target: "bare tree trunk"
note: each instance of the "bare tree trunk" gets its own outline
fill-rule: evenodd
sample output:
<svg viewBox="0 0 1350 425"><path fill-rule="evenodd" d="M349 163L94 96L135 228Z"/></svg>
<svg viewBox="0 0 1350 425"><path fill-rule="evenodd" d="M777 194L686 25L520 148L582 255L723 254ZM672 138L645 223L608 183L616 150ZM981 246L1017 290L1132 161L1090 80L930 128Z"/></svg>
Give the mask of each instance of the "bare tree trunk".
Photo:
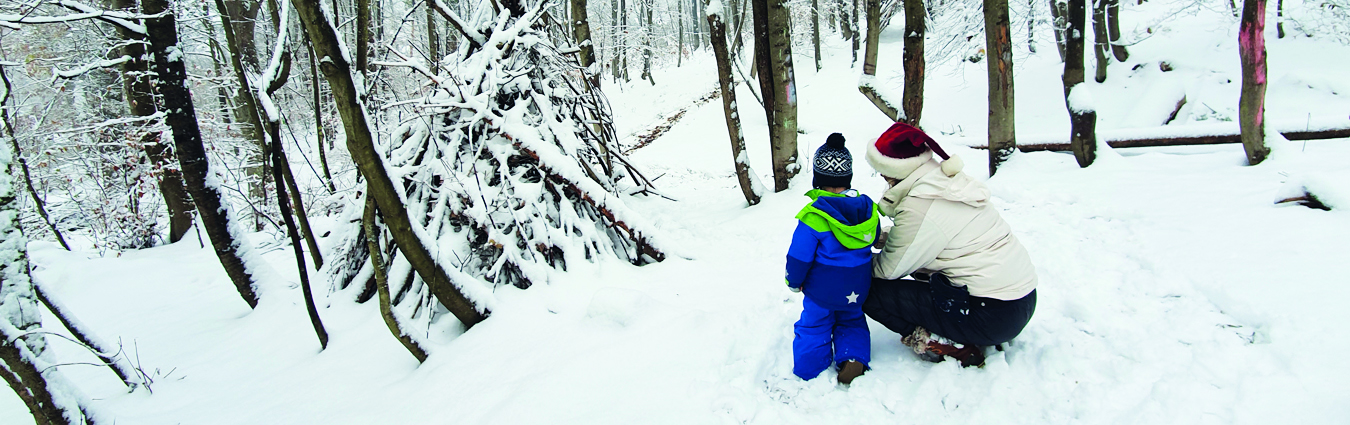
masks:
<svg viewBox="0 0 1350 425"><path fill-rule="evenodd" d="M854 29L852 23L852 17L848 9L841 3L839 6L840 20L840 28L842 37L847 40L852 40L856 37L854 33ZM844 0L837 0L841 2Z"/></svg>
<svg viewBox="0 0 1350 425"><path fill-rule="evenodd" d="M745 141L741 131L738 109L735 96L735 87L731 72L731 59L726 45L725 26L721 16L716 14L711 14L707 17L710 30L710 41L717 63L719 80L725 115L737 177L743 194L750 206L760 203L760 195L756 190L759 186L756 180L757 176L752 175L748 162L748 155L745 150Z"/></svg>
<svg viewBox="0 0 1350 425"><path fill-rule="evenodd" d="M191 227L193 222L192 212L193 205L183 185L181 173L171 165L172 155L158 133L148 132L141 137L141 146L150 162L159 173L158 186L165 203L169 218L169 243L176 242L182 238ZM120 26L116 26L120 38L128 43L122 49L122 54L132 59L122 64L124 97L131 113L139 118L153 115L156 111L152 91L143 41L145 36ZM135 2L128 0L115 0L112 7L120 10L135 9Z"/></svg>
<svg viewBox="0 0 1350 425"><path fill-rule="evenodd" d="M115 353L119 350L112 350L110 346L94 336L89 330L83 327L78 320L73 320L73 313L61 303L47 296L46 292L33 280L33 289L38 299L51 313L70 333L77 341L86 346L109 367L112 372L129 388L135 388L139 380L134 380L130 377L138 376L136 371L125 362L118 361L116 355L106 357L103 353Z"/></svg>
<svg viewBox="0 0 1350 425"><path fill-rule="evenodd" d="M1264 105L1266 86L1266 53L1264 36L1266 1L1262 0L1244 0L1239 36L1239 50L1243 76L1239 108L1239 121L1242 141L1249 165L1259 164L1268 156L1269 150L1265 143Z"/></svg>
<svg viewBox="0 0 1350 425"><path fill-rule="evenodd" d="M326 155L327 148L325 142L328 138L328 133L323 122L322 104L319 75L317 68L317 58L313 49L309 43L304 43L309 51L312 89L312 97L316 135L317 148L319 159L323 173L323 177L330 194L336 192L336 188L332 178Z"/></svg>
<svg viewBox="0 0 1350 425"><path fill-rule="evenodd" d="M595 61L594 47L589 24L586 7L586 0L570 0L575 41L580 49L580 63L582 67L587 69L586 74L592 85L596 87L600 86L600 80L598 72L593 72L589 69Z"/></svg>
<svg viewBox="0 0 1350 425"><path fill-rule="evenodd" d="M655 5L653 0L645 0L644 6L646 13L646 24L643 30L643 43L644 47L643 54L643 73L640 79L647 79L653 86L656 84L652 75L651 68L651 62L652 52L651 48L652 38L651 34L653 29L652 21L653 11Z"/></svg>
<svg viewBox="0 0 1350 425"><path fill-rule="evenodd" d="M1053 31L1055 36L1057 49L1062 61L1066 61L1066 48L1065 43L1066 29L1068 25L1067 20L1067 10L1068 6L1065 0L1051 0L1050 9L1053 19L1052 23Z"/></svg>
<svg viewBox="0 0 1350 425"><path fill-rule="evenodd" d="M792 61L790 25L790 13L785 0L755 0L754 9L757 40L756 45L757 50L763 45L762 55L758 60L761 86L768 120L775 181L775 192L786 190L791 178L798 172L797 149L797 116L795 78Z"/></svg>
<svg viewBox="0 0 1350 425"><path fill-rule="evenodd" d="M1277 0L1277 37L1281 39L1285 37L1285 31L1283 25L1283 0Z"/></svg>
<svg viewBox="0 0 1350 425"><path fill-rule="evenodd" d="M1119 0L1106 0L1107 4L1107 28L1110 48L1116 60L1123 63L1128 60L1129 54L1126 46L1119 43L1121 34L1119 22Z"/></svg>
<svg viewBox="0 0 1350 425"><path fill-rule="evenodd" d="M1027 4L1028 8L1027 33L1028 51L1033 54L1036 53L1036 46L1034 34L1035 34L1035 27L1036 17L1035 8L1036 0L1028 0Z"/></svg>
<svg viewBox="0 0 1350 425"><path fill-rule="evenodd" d="M422 364L429 357L425 350L404 332L392 310L390 290L388 284L388 278L379 243L379 233L376 224L376 206L373 197L367 197L363 219L363 225L377 288L378 300L382 317L386 325L399 342Z"/></svg>
<svg viewBox="0 0 1350 425"><path fill-rule="evenodd" d="M321 350L326 348L328 340L328 335L317 312L306 268L298 229L287 202L287 190L285 185L279 183L275 185L278 206L286 226L292 245L299 277L308 314L317 336L321 345ZM283 170L290 171L280 143L279 122L274 120L268 120L268 129L272 142L270 146L271 159L274 164L272 170L274 181L291 183L284 177ZM318 269L322 264L318 253L317 246L311 243L310 247ZM302 204L294 186L290 184L293 198L292 202L298 205ZM304 217L303 213L299 213L298 217ZM306 231L307 236L311 233Z"/></svg>
<svg viewBox="0 0 1350 425"><path fill-rule="evenodd" d="M811 20L812 24L812 30L814 53L815 68L817 72L821 70L820 32L819 9L818 0L812 0Z"/></svg>
<svg viewBox="0 0 1350 425"><path fill-rule="evenodd" d="M989 171L991 176L995 174L997 167L1016 150L1013 67L1008 5L1007 0L984 0L985 29L988 58L987 66L989 95L989 112L988 137L990 149Z"/></svg>
<svg viewBox="0 0 1350 425"><path fill-rule="evenodd" d="M51 220L45 208L45 203L35 190L26 160L23 155L10 119L9 110L6 106L12 92L12 86L2 65L0 67L0 81L3 81L4 92L0 99L0 117L11 142L12 154L15 160L20 164L27 191L33 200L39 216L52 232L61 246L69 252L71 249L56 226Z"/></svg>
<svg viewBox="0 0 1350 425"><path fill-rule="evenodd" d="M903 58L904 78L904 89L902 102L906 123L919 128L922 114L926 61L924 55L924 46L926 30L926 12L924 0L904 0L904 6L906 18Z"/></svg>
<svg viewBox="0 0 1350 425"><path fill-rule="evenodd" d="M611 59L611 72L612 80L616 82L620 79L620 57L623 51L623 33L622 29L618 24L620 7L619 0L610 0L611 8L611 37L613 42L611 48L613 51Z"/></svg>
<svg viewBox="0 0 1350 425"><path fill-rule="evenodd" d="M0 361L6 367L0 368L0 376L27 406L36 425L66 425L71 423L65 418L65 412L54 401L46 381L35 365L24 355L18 345L22 343L22 338L0 331ZM72 416L79 417L78 412L72 412Z"/></svg>
<svg viewBox="0 0 1350 425"><path fill-rule="evenodd" d="M1071 129L1070 144L1080 167L1087 167L1095 160L1096 138L1095 130L1096 116L1095 106L1083 101L1084 93L1073 96L1075 90L1088 90L1082 84L1085 80L1084 51L1084 38L1086 23L1086 0L1068 0L1066 13L1066 51L1063 81L1066 106L1071 118Z"/></svg>
<svg viewBox="0 0 1350 425"><path fill-rule="evenodd" d="M628 70L627 52L628 32L628 26L627 22L628 12L626 5L627 0L619 0L620 7L619 11L620 17L620 29L622 36L622 47L620 55L622 77L626 83L630 81Z"/></svg>
<svg viewBox="0 0 1350 425"><path fill-rule="evenodd" d="M256 101L249 90L246 76L249 71L255 72L260 68L255 43L257 18L260 12L262 4L260 0L216 0L216 4L221 16L226 37L226 44L231 53L232 63L239 86L235 94L235 121L244 124L240 129L243 138L254 143L257 151L251 151L247 161L252 165L246 168L246 173L254 182L250 185L249 196L258 199L267 199L265 188L270 178L269 165L265 159L266 143L264 139L262 123L258 117L259 110ZM261 231L264 220L254 214L254 228Z"/></svg>
<svg viewBox="0 0 1350 425"><path fill-rule="evenodd" d="M1094 0L1093 17L1094 43L1094 51L1096 59L1096 70L1095 81L1101 83L1106 81L1108 74L1108 68L1110 61L1110 53L1109 38L1106 26L1106 0Z"/></svg>
<svg viewBox="0 0 1350 425"><path fill-rule="evenodd" d="M852 63L856 64L858 57L858 52L860 48L860 40L858 36L859 31L856 24L858 21L858 4L859 0L852 0L852 12L850 15L851 22L853 23L852 52Z"/></svg>
<svg viewBox="0 0 1350 425"><path fill-rule="evenodd" d="M374 198L381 214L400 250L440 302L468 328L483 320L485 313L480 313L470 301L464 297L445 270L438 264L436 258L412 228L414 224L407 214L394 183L384 169L383 160L375 150L362 99L358 97L352 74L353 70L340 53L337 33L321 10L316 0L293 0L317 53L330 59L319 66L333 89L335 101L347 132L347 144L354 162L367 180L370 195Z"/></svg>
<svg viewBox="0 0 1350 425"><path fill-rule="evenodd" d="M677 0L677 15L678 19L677 30L678 37L677 48L677 68L681 66L684 50L685 41L684 36L684 23L686 19L686 15L684 15L684 7L685 1L681 0Z"/></svg>
<svg viewBox="0 0 1350 425"><path fill-rule="evenodd" d="M440 62L442 58L440 50L440 35L435 20L436 13L433 7L426 5L426 20L429 64L430 72L434 75L439 74Z"/></svg>
<svg viewBox="0 0 1350 425"><path fill-rule="evenodd" d="M356 41L355 64L357 71L363 74L369 71L368 64L370 51L369 44L372 40L372 19L371 14L372 0L354 0L356 12Z"/></svg>
<svg viewBox="0 0 1350 425"><path fill-rule="evenodd" d="M154 87L163 99L166 115L165 121L172 131L181 170L188 190L195 202L202 224L223 267L243 299L252 307L256 307L258 299L253 287L253 277L236 251L236 242L230 231L231 226L228 207L222 200L223 196L218 187L208 184L207 180L211 173L190 93L186 85L186 68L176 47L178 42L174 16L167 13L158 18L146 20L146 24L151 55L154 59L152 68L160 82ZM166 0L142 0L142 10L149 15L160 14L168 9Z"/></svg>
<svg viewBox="0 0 1350 425"><path fill-rule="evenodd" d="M890 119L897 122L908 121L902 109L903 105L898 106L880 92L877 87L878 83L875 78L878 58L879 42L879 35L881 31L880 18L880 0L866 0L867 28L866 50L864 59L863 76L860 80L858 88L878 109ZM905 64L908 72L908 56L904 56ZM907 87L910 82L906 81Z"/></svg>

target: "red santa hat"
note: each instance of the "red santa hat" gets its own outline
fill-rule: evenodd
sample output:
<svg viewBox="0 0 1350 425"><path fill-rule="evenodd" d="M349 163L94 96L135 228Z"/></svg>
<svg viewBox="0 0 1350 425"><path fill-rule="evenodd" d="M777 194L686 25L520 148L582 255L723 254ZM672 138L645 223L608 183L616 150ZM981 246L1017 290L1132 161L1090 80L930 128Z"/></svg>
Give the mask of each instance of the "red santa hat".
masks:
<svg viewBox="0 0 1350 425"><path fill-rule="evenodd" d="M954 176L962 170L964 164L959 156L950 156L929 136L920 130L907 124L897 122L884 132L873 145L869 146L866 155L867 162L883 176L903 180L925 163L929 161L934 153L942 158L941 169L946 176Z"/></svg>

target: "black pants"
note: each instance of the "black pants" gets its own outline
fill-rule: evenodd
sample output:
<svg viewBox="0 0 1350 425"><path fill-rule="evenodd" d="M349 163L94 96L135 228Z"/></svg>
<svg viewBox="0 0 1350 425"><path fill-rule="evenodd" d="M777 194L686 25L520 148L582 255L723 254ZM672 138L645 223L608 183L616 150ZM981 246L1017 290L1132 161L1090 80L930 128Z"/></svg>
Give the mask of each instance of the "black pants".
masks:
<svg viewBox="0 0 1350 425"><path fill-rule="evenodd" d="M1035 291L1017 300L1009 301L969 296L967 309L943 311L940 304L946 301L949 306L951 301L935 298L934 293L949 293L952 288L941 288L936 292L929 282L902 279L888 280L874 278L870 292L863 306L863 310L866 315L891 330L905 336L909 335L917 325L958 343L982 346L991 346L1009 341L1020 333L1034 313L1036 301ZM931 280L932 285L947 285L946 277L935 273Z"/></svg>

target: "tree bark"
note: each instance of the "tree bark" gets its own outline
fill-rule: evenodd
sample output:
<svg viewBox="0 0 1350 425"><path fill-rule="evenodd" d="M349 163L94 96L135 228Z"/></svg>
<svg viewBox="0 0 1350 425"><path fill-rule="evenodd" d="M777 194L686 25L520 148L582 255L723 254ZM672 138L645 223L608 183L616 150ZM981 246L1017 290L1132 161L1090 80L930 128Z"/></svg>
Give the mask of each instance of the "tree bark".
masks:
<svg viewBox="0 0 1350 425"><path fill-rule="evenodd" d="M428 357L426 351L404 332L392 310L390 290L388 284L388 278L379 242L379 233L375 222L376 218L376 206L373 197L367 197L363 219L363 225L377 288L378 300L382 318L391 332L408 351L422 364Z"/></svg>
<svg viewBox="0 0 1350 425"><path fill-rule="evenodd" d="M193 220L191 211L194 207L183 185L181 174L171 163L173 159L167 144L162 141L158 133L148 132L141 137L140 143L150 162L158 172L158 186L165 203L169 218L169 242L173 243L181 239L192 226ZM142 117L153 115L156 111L145 52L144 36L120 26L116 26L120 38L128 43L122 47L122 55L128 56L132 59L122 64L124 98L132 115ZM136 3L132 0L114 0L112 5L114 9L125 10L134 10Z"/></svg>
<svg viewBox="0 0 1350 425"><path fill-rule="evenodd" d="M1109 38L1106 26L1106 0L1094 0L1093 12L1094 50L1096 61L1096 69L1095 81L1101 83L1106 81L1108 74L1108 68L1110 61L1110 51Z"/></svg>
<svg viewBox="0 0 1350 425"><path fill-rule="evenodd" d="M757 9L756 19L764 15L767 41L765 56L761 61L760 77L767 108L773 108L769 124L776 193L787 189L791 178L799 171L797 156L797 104L791 45L791 17L786 0L757 0L756 7L764 9L762 15ZM764 87L764 81L770 81L769 87Z"/></svg>
<svg viewBox="0 0 1350 425"><path fill-rule="evenodd" d="M684 47L685 43L684 32L684 23L686 19L686 15L684 15L684 6L685 2L681 0L677 0L677 11L676 16L678 17L677 30L677 68L682 66L682 59L684 55Z"/></svg>
<svg viewBox="0 0 1350 425"><path fill-rule="evenodd" d="M1124 62L1128 60L1129 54L1126 46L1119 44L1121 34L1119 22L1119 0L1106 0L1107 4L1107 27L1111 51L1118 62Z"/></svg>
<svg viewBox="0 0 1350 425"><path fill-rule="evenodd" d="M308 49L310 62L312 96L317 148L319 159L323 173L324 182L328 188L331 195L337 191L332 178L326 155L327 148L325 142L328 137L328 132L323 122L322 103L319 75L317 68L317 58L313 49L309 43L304 43Z"/></svg>
<svg viewBox="0 0 1350 425"><path fill-rule="evenodd" d="M363 99L359 97L353 80L352 69L340 53L337 33L321 10L316 0L293 0L317 53L329 59L319 66L333 90L334 98L346 129L348 149L359 170L367 180L370 193L400 250L440 302L469 329L485 318L462 293L415 231L396 187L384 168L383 160L375 150Z"/></svg>
<svg viewBox="0 0 1350 425"><path fill-rule="evenodd" d="M1086 0L1068 0L1067 4L1066 51L1064 72L1062 77L1066 104L1071 120L1070 146L1080 167L1087 167L1095 160L1096 140L1095 128L1096 118L1096 110L1087 108L1092 105L1074 105L1070 96L1075 88L1082 91L1087 87L1077 87L1085 81L1084 40L1086 13Z"/></svg>
<svg viewBox="0 0 1350 425"><path fill-rule="evenodd" d="M818 8L819 10L818 0L812 0L811 9L811 17L814 54L815 68L817 72L821 70L820 28L819 15Z"/></svg>
<svg viewBox="0 0 1350 425"><path fill-rule="evenodd" d="M924 46L926 30L926 10L923 0L904 0L904 7L906 16L903 59L903 65L905 77L902 103L906 123L919 128L922 113L926 63L924 55Z"/></svg>
<svg viewBox="0 0 1350 425"><path fill-rule="evenodd" d="M878 56L880 26L880 0L867 0L867 49L865 53L863 73L865 77L860 80L859 91L866 97L884 114L893 121L897 122L908 121L903 109L904 104L897 106L892 99L887 99L875 86L880 83L875 79ZM908 51L906 51L904 60L908 60ZM906 61L906 71L910 70ZM907 77L906 86L910 83ZM902 95L902 101L906 99Z"/></svg>
<svg viewBox="0 0 1350 425"><path fill-rule="evenodd" d="M1067 20L1068 11L1067 10L1068 6L1065 0L1050 0L1051 3L1050 8L1053 20L1052 26L1056 41L1057 49L1062 62L1066 60L1066 29L1068 25Z"/></svg>
<svg viewBox="0 0 1350 425"><path fill-rule="evenodd" d="M851 51L852 49L852 63L856 64L858 57L858 52L860 48L860 40L858 36L859 31L856 24L858 17L858 4L859 0L852 0L852 12L850 16L854 28L853 33Z"/></svg>
<svg viewBox="0 0 1350 425"><path fill-rule="evenodd" d="M570 5L571 5L572 21L574 32L574 38L577 45L580 49L580 64L583 68L587 68L587 78L592 80L592 84L598 86L599 82L598 78L592 74L589 68L595 61L594 49L586 8L586 0L571 0Z"/></svg>
<svg viewBox="0 0 1350 425"><path fill-rule="evenodd" d="M1264 35L1266 1L1262 0L1244 0L1241 22L1239 32L1239 50L1243 77L1240 95L1239 120L1242 141L1249 165L1259 164L1268 156L1269 150L1265 143L1264 105L1266 86L1266 53Z"/></svg>
<svg viewBox="0 0 1350 425"><path fill-rule="evenodd" d="M656 84L652 75L651 68L651 61L652 53L651 44L653 25L652 16L653 18L654 0L647 0L644 4L646 15L646 24L643 29L643 73L640 79L647 79L653 86Z"/></svg>
<svg viewBox="0 0 1350 425"><path fill-rule="evenodd" d="M163 100L166 113L165 121L172 131L181 170L188 190L195 202L202 224L223 267L243 299L252 307L256 307L258 299L253 287L253 277L236 251L236 245L246 242L233 240L228 205L222 202L223 196L218 187L208 186L207 179L211 174L195 112L191 94L186 85L186 72L182 52L179 48L174 16L166 13L160 17L146 20L150 53L153 58L153 70L160 81L155 87ZM149 16L168 10L167 0L142 0L142 11Z"/></svg>
<svg viewBox="0 0 1350 425"><path fill-rule="evenodd" d="M364 74L369 70L369 45L372 40L372 18L371 16L372 0L352 0L355 2L356 16L356 42L355 63L357 72Z"/></svg>
<svg viewBox="0 0 1350 425"><path fill-rule="evenodd" d="M1277 37L1281 39L1285 37L1285 31L1283 25L1283 0L1277 0Z"/></svg>
<svg viewBox="0 0 1350 425"><path fill-rule="evenodd" d="M426 17L429 69L432 75L438 75L440 67L440 62L442 58L440 50L440 35L435 20L436 13L433 7L428 4L426 7Z"/></svg>
<svg viewBox="0 0 1350 425"><path fill-rule="evenodd" d="M245 125L240 126L241 137L245 140L254 142L256 150L249 152L248 163L257 165L247 167L244 172L254 180L249 187L249 196L259 199L267 199L265 189L271 174L264 156L267 149L257 103L249 89L246 76L248 72L258 70L259 64L255 42L257 20L262 4L260 0L216 0L226 37L226 44L231 53L231 60L238 84L235 95L235 121ZM263 220L255 214L254 219L254 229L262 230Z"/></svg>
<svg viewBox="0 0 1350 425"><path fill-rule="evenodd" d="M985 29L988 58L987 66L989 95L988 137L990 148L989 172L991 176L995 174L998 166L1011 155L1016 148L1013 67L1008 6L1007 0L984 0Z"/></svg>
<svg viewBox="0 0 1350 425"><path fill-rule="evenodd" d="M736 174L743 194L748 204L752 206L760 203L760 196L755 189L758 185L753 180L758 177L752 175L748 163L748 155L745 151L745 142L741 129L737 104L735 96L735 85L732 77L731 59L726 44L725 25L720 15L708 15L708 20L710 31L710 41L717 63L719 80L724 111Z"/></svg>
<svg viewBox="0 0 1350 425"><path fill-rule="evenodd" d="M621 69L620 71L625 82L630 82L628 70L627 51L628 33L627 14L626 0L619 0L620 29L621 33L621 48L620 55Z"/></svg>
<svg viewBox="0 0 1350 425"><path fill-rule="evenodd" d="M298 229L292 216L292 212L288 205L287 186L291 186L292 196L290 201L297 205L302 205L294 184L275 184L277 202L291 241L303 294L308 314L322 348L326 349L328 335L317 312L306 268ZM283 170L289 173L289 168L280 143L279 121L269 119L268 126L268 132L271 136L270 155L274 165L272 169L274 181L292 183L293 179L286 179ZM316 246L311 240L310 248L316 263L316 269L321 267L322 263ZM303 212L296 215L303 218ZM307 229L306 235L311 235Z"/></svg>

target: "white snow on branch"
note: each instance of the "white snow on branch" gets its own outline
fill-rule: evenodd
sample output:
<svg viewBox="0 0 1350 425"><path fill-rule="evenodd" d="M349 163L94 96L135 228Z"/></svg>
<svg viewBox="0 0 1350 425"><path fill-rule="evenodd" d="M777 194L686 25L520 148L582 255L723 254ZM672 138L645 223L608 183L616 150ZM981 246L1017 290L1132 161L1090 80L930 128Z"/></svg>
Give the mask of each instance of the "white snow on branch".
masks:
<svg viewBox="0 0 1350 425"><path fill-rule="evenodd" d="M721 0L709 0L709 1L706 7L706 16L713 17L718 17L719 19L723 19L723 5Z"/></svg>
<svg viewBox="0 0 1350 425"><path fill-rule="evenodd" d="M1078 113L1088 113L1096 111L1095 100L1090 90L1085 83L1080 83L1075 85L1070 89L1070 93L1066 99L1068 108L1072 111Z"/></svg>
<svg viewBox="0 0 1350 425"><path fill-rule="evenodd" d="M145 26L137 21L162 17L168 15L168 11L151 15L106 10L71 0L58 0L53 3L78 13L58 16L35 16L12 14L0 14L0 25L19 30L18 24L37 24L64 23L92 19L98 19L118 26L142 35L146 34Z"/></svg>
<svg viewBox="0 0 1350 425"><path fill-rule="evenodd" d="M70 70L62 70L58 68L53 68L53 71L52 84L59 78L68 79L78 77L95 69L104 68L109 68L121 65L133 59L130 56L124 55L118 58L102 60L84 65Z"/></svg>

